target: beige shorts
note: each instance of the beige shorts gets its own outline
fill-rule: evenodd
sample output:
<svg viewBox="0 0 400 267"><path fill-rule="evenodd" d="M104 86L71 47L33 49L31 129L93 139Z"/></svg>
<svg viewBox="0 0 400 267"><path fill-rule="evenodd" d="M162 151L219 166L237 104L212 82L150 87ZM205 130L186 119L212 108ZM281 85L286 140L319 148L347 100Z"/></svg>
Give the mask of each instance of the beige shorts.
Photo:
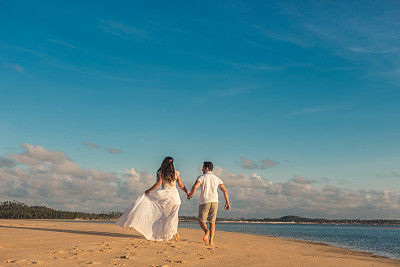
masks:
<svg viewBox="0 0 400 267"><path fill-rule="evenodd" d="M207 203L199 205L199 209L198 220L201 222L207 222L215 223L217 215L218 206L218 202L210 202L208 203Z"/></svg>

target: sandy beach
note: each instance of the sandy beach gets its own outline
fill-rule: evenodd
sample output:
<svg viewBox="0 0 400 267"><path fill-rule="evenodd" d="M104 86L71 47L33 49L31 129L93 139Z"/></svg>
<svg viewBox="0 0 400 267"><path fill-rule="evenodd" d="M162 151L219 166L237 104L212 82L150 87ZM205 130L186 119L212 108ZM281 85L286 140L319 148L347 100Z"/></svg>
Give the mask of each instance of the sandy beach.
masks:
<svg viewBox="0 0 400 267"><path fill-rule="evenodd" d="M255 266L400 266L400 261L385 258L311 242L296 241L278 238L223 232L217 230L215 240L216 245L212 247L205 245L201 242L202 231L194 229L179 229L181 241L158 242L148 241L134 230L121 228L111 224L76 222L64 222L43 220L0 220L0 266L25 266L33 264L43 266L86 266L90 265L109 266Z"/></svg>

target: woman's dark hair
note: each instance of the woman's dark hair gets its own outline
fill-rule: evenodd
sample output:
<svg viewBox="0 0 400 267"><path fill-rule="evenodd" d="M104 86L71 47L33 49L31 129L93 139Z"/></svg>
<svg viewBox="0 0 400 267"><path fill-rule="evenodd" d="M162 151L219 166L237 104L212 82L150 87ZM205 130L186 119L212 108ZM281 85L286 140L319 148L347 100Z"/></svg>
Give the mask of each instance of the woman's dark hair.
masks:
<svg viewBox="0 0 400 267"><path fill-rule="evenodd" d="M166 157L163 161L159 169L157 171L161 173L161 177L168 182L172 182L172 181L176 180L175 173L174 165L173 163L174 161L172 157Z"/></svg>
<svg viewBox="0 0 400 267"><path fill-rule="evenodd" d="M203 164L204 168L208 168L209 171L213 171L213 163L211 162L204 162Z"/></svg>

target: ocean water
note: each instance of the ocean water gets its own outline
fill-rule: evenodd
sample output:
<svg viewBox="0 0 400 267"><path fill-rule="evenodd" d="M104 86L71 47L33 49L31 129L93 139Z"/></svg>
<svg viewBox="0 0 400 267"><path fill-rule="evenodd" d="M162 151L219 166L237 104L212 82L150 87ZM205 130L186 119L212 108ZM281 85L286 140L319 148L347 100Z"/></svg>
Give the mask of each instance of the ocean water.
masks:
<svg viewBox="0 0 400 267"><path fill-rule="evenodd" d="M394 226L367 226L345 225L300 224L274 224L252 223L217 223L216 228L217 231L224 231L285 238L298 240L318 242L325 244L357 251L365 252L400 260L400 227ZM185 228L189 228L200 229L199 223L191 222L180 222L178 227Z"/></svg>

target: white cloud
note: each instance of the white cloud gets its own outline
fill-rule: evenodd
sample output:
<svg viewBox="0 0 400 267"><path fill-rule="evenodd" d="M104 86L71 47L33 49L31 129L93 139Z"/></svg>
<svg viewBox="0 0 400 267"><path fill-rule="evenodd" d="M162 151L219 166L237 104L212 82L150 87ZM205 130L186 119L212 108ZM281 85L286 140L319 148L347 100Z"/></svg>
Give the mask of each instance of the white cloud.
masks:
<svg viewBox="0 0 400 267"><path fill-rule="evenodd" d="M252 188L256 188L265 187L267 183L269 183L270 182L265 179L261 179L261 177L256 174L254 174L251 176L245 174L239 173L241 174L235 174L231 172L225 170L218 166L214 166L214 172L217 176L225 178L224 179L224 183L225 183L229 186L233 187Z"/></svg>
<svg viewBox="0 0 400 267"><path fill-rule="evenodd" d="M241 161L240 164L242 168L249 169L264 169L273 167L277 165L278 164L274 161L269 159L268 158L259 162L253 161L248 159L244 157L241 157Z"/></svg>
<svg viewBox="0 0 400 267"><path fill-rule="evenodd" d="M310 180L299 176L295 176L293 179L293 182L301 184L311 184L316 182L314 180Z"/></svg>
<svg viewBox="0 0 400 267"><path fill-rule="evenodd" d="M157 181L154 175L150 174L146 171L142 171L138 172L133 168L129 169L125 169L125 173L121 176L123 177L119 182L119 191L118 195L123 199L132 199L132 195L137 195L142 193L153 185Z"/></svg>
<svg viewBox="0 0 400 267"><path fill-rule="evenodd" d="M231 215L229 212L222 212L227 216L235 217L232 214L241 214L240 217L278 217L291 214L307 217L350 218L391 218L400 212L400 194L386 190L353 190L326 185L323 189L313 185L316 181L297 176L283 183L275 183L254 173L252 175L242 174L235 174L216 166L214 171L224 182L228 190L232 205Z"/></svg>
<svg viewBox="0 0 400 267"><path fill-rule="evenodd" d="M398 172L393 172L392 171L391 176L400 178L400 173Z"/></svg>
<svg viewBox="0 0 400 267"><path fill-rule="evenodd" d="M75 49L79 49L77 47L67 42L58 40L50 39L49 40L49 41L56 44L60 44L67 47Z"/></svg>
<svg viewBox="0 0 400 267"><path fill-rule="evenodd" d="M88 169L87 172L88 177L93 179L95 180L99 180L111 182L115 182L117 181L117 177L114 173L106 172L100 170Z"/></svg>
<svg viewBox="0 0 400 267"><path fill-rule="evenodd" d="M14 161L0 156L0 168L5 167L10 168L8 167L13 167L15 166L15 162Z"/></svg>
<svg viewBox="0 0 400 267"><path fill-rule="evenodd" d="M24 68L21 65L17 64L5 64L5 67L12 71L15 71L19 73L24 74L26 72Z"/></svg>
<svg viewBox="0 0 400 267"><path fill-rule="evenodd" d="M387 174L381 175L377 175L378 178L400 178L400 172L397 172L393 171Z"/></svg>
<svg viewBox="0 0 400 267"><path fill-rule="evenodd" d="M272 167L278 164L274 161L269 159L266 159L261 161L263 167L264 165L267 169L268 168Z"/></svg>
<svg viewBox="0 0 400 267"><path fill-rule="evenodd" d="M145 170L139 171L134 168L125 169L122 173L116 173L84 168L71 160L62 151L50 151L38 145L24 144L22 153L16 153L6 157L0 157L1 162L8 162L0 166L0 200L17 200L32 205L44 205L54 208L64 210L99 212L104 211L122 211L130 205L138 196L155 183L155 175L150 173ZM221 210L219 217L278 217L286 215L297 215L307 217L346 218L392 218L400 213L400 194L386 190L353 190L327 185L321 188L322 184L300 176L296 176L285 182L278 183L254 173L250 175L242 173L237 174L215 165L214 173L222 179L228 190L233 210L227 211ZM189 201L181 194L182 203L180 215L197 215L199 191L193 200ZM9 164L13 158L17 162ZM221 203L224 199L220 194Z"/></svg>
<svg viewBox="0 0 400 267"><path fill-rule="evenodd" d="M102 147L98 145L91 142L86 142L83 144L91 148L94 148L97 149Z"/></svg>
<svg viewBox="0 0 400 267"><path fill-rule="evenodd" d="M53 167L53 171L58 174L69 175L73 175L82 176L86 174L85 170L82 169L79 165L74 162L70 161L66 161L60 164L55 164Z"/></svg>
<svg viewBox="0 0 400 267"><path fill-rule="evenodd" d="M145 40L152 39L151 38L147 32L137 28L135 28L129 25L114 21L101 21L99 26L102 31L120 38L135 42L140 42Z"/></svg>
<svg viewBox="0 0 400 267"><path fill-rule="evenodd" d="M283 32L282 31L278 32L272 30L266 27L259 25L256 24L252 25L253 29L259 32L268 38L280 41L282 41L299 46L304 48L308 48L312 46L312 42L308 41L304 36Z"/></svg>
<svg viewBox="0 0 400 267"><path fill-rule="evenodd" d="M69 159L66 156L63 152L55 151L49 151L42 147L43 146L37 145L36 146L29 144L22 144L21 147L26 150L21 154L14 154L13 158L17 161L22 160L21 163L25 163L29 165L34 165L42 161L54 163L62 163ZM32 163L34 164L29 164Z"/></svg>
<svg viewBox="0 0 400 267"><path fill-rule="evenodd" d="M108 147L105 149L108 153L113 154L118 154L122 153L122 151L118 149L109 147Z"/></svg>
<svg viewBox="0 0 400 267"><path fill-rule="evenodd" d="M118 149L110 147L105 148L103 149L108 152L110 154L118 154L122 153L122 151ZM97 149L101 148L101 146L91 142L84 142L83 144L88 147L95 149Z"/></svg>
<svg viewBox="0 0 400 267"><path fill-rule="evenodd" d="M324 3L319 4L318 8L312 8L308 2L303 5L288 2L280 3L280 15L287 23L285 31L272 29L270 24L259 21L252 25L252 29L266 38L284 42L298 46L304 49L321 48L335 56L352 61L357 68L362 68L374 75L393 73L399 66L400 37L397 30L400 26L398 15L398 8L390 8L379 3L355 4L344 1L333 5ZM327 70L324 66L320 66L320 70Z"/></svg>
<svg viewBox="0 0 400 267"><path fill-rule="evenodd" d="M21 65L15 64L14 67L15 70L20 73L25 73L25 69L20 66Z"/></svg>
<svg viewBox="0 0 400 267"><path fill-rule="evenodd" d="M117 193L118 191L117 186L118 178L116 174L99 170L89 169L82 168L76 163L69 159L63 152L57 151L49 151L39 145L35 146L28 144L23 144L23 152L10 155L10 157L16 161L17 165L10 167L4 167L0 168L0 180L2 185L0 188L0 195L4 198L17 198L32 204L37 204L38 201L46 201L46 205L56 208L63 209L68 209L73 207L77 210L82 210L91 211L100 209L94 203L103 207L112 207L114 199L118 198ZM87 205L88 202L93 202L93 205Z"/></svg>

